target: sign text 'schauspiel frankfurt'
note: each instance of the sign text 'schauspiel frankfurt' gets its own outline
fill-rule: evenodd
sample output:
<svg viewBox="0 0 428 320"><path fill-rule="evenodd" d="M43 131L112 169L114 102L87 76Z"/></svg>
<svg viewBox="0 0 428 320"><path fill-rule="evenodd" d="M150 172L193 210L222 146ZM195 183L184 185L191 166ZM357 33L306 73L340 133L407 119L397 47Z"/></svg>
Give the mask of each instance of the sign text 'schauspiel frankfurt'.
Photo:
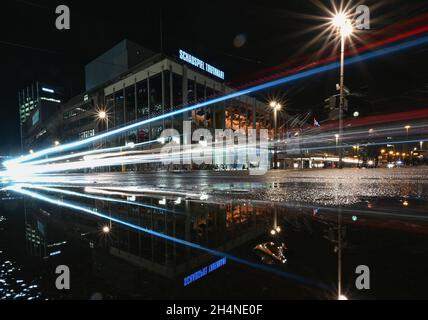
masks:
<svg viewBox="0 0 428 320"><path fill-rule="evenodd" d="M179 55L180 59L187 62L192 65L205 71L219 78L224 80L224 72L201 60L197 58L182 50L179 50Z"/></svg>

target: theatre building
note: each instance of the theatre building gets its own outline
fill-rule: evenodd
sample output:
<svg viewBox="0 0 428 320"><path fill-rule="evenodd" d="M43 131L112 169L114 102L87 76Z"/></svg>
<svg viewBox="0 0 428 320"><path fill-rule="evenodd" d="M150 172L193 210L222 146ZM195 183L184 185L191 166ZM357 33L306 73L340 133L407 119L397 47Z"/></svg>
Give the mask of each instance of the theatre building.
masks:
<svg viewBox="0 0 428 320"><path fill-rule="evenodd" d="M190 112L178 113L172 117L158 117L205 100L233 92L225 83L224 79L227 73L181 50L177 51L177 57L154 53L129 41L125 40L92 62L85 68L86 73L87 91L63 105L63 140L68 141L81 139L134 122L157 117L159 121L149 123L105 142L110 146L117 146L156 140L165 128L175 128L182 134L183 121L192 121L192 128L245 130L255 128L270 128L272 113L264 102L258 101L255 97L244 96L204 107ZM146 148L154 148L149 143Z"/></svg>

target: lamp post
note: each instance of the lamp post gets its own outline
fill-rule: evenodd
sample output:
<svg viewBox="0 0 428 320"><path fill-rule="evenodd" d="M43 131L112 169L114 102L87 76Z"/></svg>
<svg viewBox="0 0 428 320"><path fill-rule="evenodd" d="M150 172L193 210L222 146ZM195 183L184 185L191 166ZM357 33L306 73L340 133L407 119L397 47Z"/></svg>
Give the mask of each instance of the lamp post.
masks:
<svg viewBox="0 0 428 320"><path fill-rule="evenodd" d="M277 149L276 147L278 138L277 137L277 119L278 115L277 114L280 109L281 111L282 106L281 104L275 101L273 101L269 104L272 109L273 109L274 113L274 169L277 169Z"/></svg>
<svg viewBox="0 0 428 320"><path fill-rule="evenodd" d="M336 149L336 153L338 157L339 155L339 161L340 159L340 158L338 146L339 140L340 135L339 134L335 134ZM339 162L338 165L339 167Z"/></svg>
<svg viewBox="0 0 428 320"><path fill-rule="evenodd" d="M339 133L340 145L343 134L343 122L344 96L344 64L345 48L345 44L346 38L352 34L353 28L351 22L345 13L339 12L333 17L331 22L333 26L337 29L340 36L340 84L339 82L340 89L339 112ZM340 148L339 163L339 168L342 168L342 151Z"/></svg>
<svg viewBox="0 0 428 320"><path fill-rule="evenodd" d="M101 109L98 113L98 118L101 122L102 121L106 123L106 131L108 131L109 127L108 129L109 122L108 115L106 111L102 110Z"/></svg>
<svg viewBox="0 0 428 320"><path fill-rule="evenodd" d="M340 89L339 112L339 132L336 136L336 145L339 145L340 148L342 144L343 130L343 113L345 97L344 78L344 68L345 48L345 44L346 38L352 34L353 30L352 24L350 20L344 12L340 12L333 16L331 20L332 25L336 28L340 36L340 84L339 82ZM338 299L343 301L344 297L342 294L342 251L342 246L341 239L342 235L341 230L341 207L339 207L338 214ZM339 150L339 168L342 168L342 147Z"/></svg>
<svg viewBox="0 0 428 320"><path fill-rule="evenodd" d="M109 127L109 116L107 112L108 111L103 110L99 110L97 114L98 120L102 122L105 122L106 126L106 130L108 133ZM107 146L107 140L106 138L105 143ZM110 173L110 167L109 165L108 170Z"/></svg>

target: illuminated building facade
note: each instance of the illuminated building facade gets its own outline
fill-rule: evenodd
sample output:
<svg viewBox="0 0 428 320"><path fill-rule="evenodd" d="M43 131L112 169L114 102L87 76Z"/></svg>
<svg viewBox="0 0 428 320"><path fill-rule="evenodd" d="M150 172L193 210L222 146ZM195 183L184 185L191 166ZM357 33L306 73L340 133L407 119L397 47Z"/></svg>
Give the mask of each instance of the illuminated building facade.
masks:
<svg viewBox="0 0 428 320"><path fill-rule="evenodd" d="M29 149L40 148L49 146L57 138L58 132L56 117L60 109L64 99L64 93L63 89L52 85L45 84L40 82L37 82L29 86L18 92L19 111L21 131L21 143L24 151L28 152Z"/></svg>
<svg viewBox="0 0 428 320"><path fill-rule="evenodd" d="M225 73L205 62L196 66L180 58L181 49L175 57L159 54L148 55L143 61L131 67L111 80L111 76L106 76L103 83L92 89L73 98L66 103L62 105L61 123L61 140L66 142L84 139L102 132L141 120L148 119L182 109L187 106L229 93L234 91L224 83ZM264 103L251 96L241 96L241 97L205 107L191 112L186 112L151 123L120 135L113 140L105 141L95 147L107 146L121 146L131 143L139 143L158 139L163 130L172 128L183 134L183 121L192 121L192 129L205 128L213 132L216 129L231 129L246 132L250 129L268 128L272 131L272 112ZM92 68L86 68L86 78L95 78L88 74ZM106 117L100 118L100 112L105 113ZM98 76L97 83L101 82Z"/></svg>

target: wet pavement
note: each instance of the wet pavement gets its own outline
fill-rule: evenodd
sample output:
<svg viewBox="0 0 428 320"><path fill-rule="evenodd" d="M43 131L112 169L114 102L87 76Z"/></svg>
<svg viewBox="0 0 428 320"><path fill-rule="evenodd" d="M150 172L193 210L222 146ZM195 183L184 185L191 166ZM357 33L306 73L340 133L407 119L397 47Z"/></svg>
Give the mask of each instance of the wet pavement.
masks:
<svg viewBox="0 0 428 320"><path fill-rule="evenodd" d="M398 169L361 169L294 171L270 171L266 176L249 176L240 172L120 173L57 175L39 177L30 183L4 185L11 187L1 193L0 212L0 299L7 299L209 299L303 299L334 299L337 293L338 263L342 266L343 291L350 299L409 298L427 298L428 242L428 167ZM55 287L55 268L59 265L69 266L71 274L71 291L61 291ZM184 278L219 260L226 256L227 264L184 287ZM357 290L355 268L360 265L368 265L371 274L370 290ZM268 243L285 246L285 263L277 261L272 255L255 250L256 246Z"/></svg>

